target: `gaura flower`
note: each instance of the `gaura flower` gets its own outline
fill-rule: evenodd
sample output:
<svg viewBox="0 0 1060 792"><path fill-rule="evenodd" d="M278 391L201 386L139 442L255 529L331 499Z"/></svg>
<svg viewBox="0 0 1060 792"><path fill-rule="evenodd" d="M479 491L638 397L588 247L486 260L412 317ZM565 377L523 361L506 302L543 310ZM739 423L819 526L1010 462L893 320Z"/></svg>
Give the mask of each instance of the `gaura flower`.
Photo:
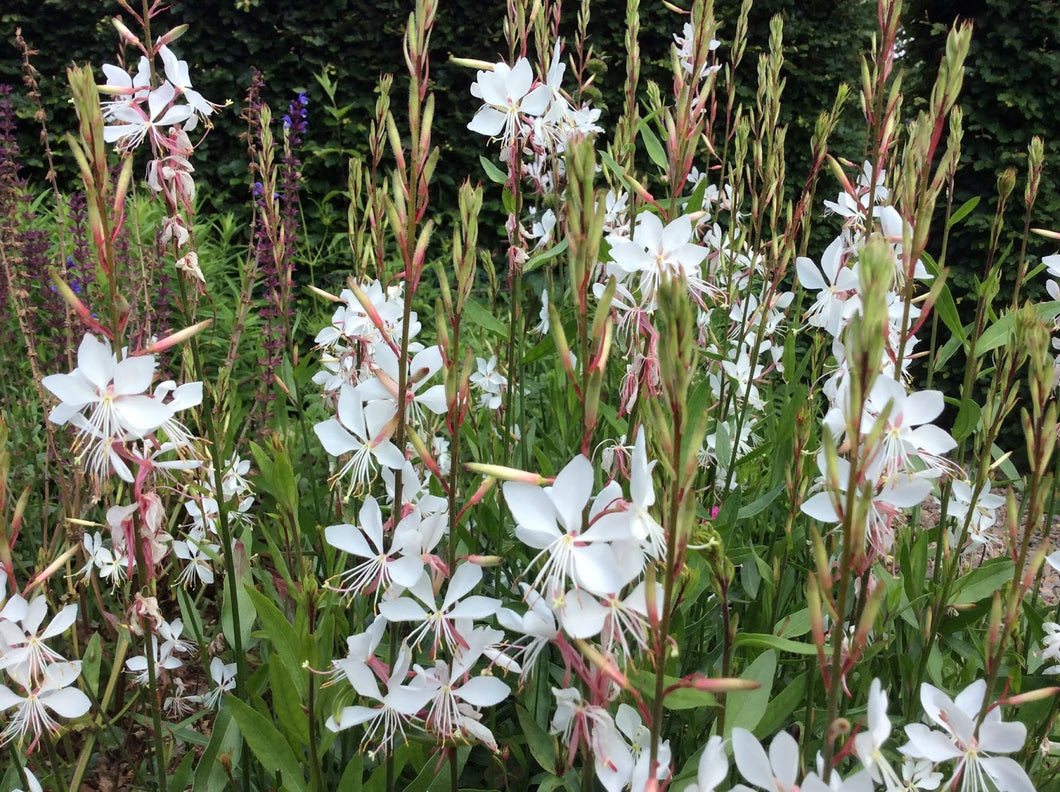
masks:
<svg viewBox="0 0 1060 792"><path fill-rule="evenodd" d="M75 687L70 687L81 672L81 661L57 663L50 665L40 681L33 682L24 668L18 667L8 669L9 678L24 690L25 695L21 695L0 684L0 712L13 708L14 712L0 736L0 746L17 739L21 743L28 733L33 733L33 746L44 731L57 732L59 725L48 711L64 718L76 718L85 714L91 706L90 701L84 693Z"/></svg>
<svg viewBox="0 0 1060 792"><path fill-rule="evenodd" d="M921 686L921 702L927 717L944 731L939 731L922 724L909 724L904 728L910 741L899 750L913 759L926 759L936 763L955 760L954 771L949 784L952 789L964 792L984 792L995 788L1009 792L1035 792L1035 787L1021 766L1008 756L991 756L997 753L1006 754L1018 751L1023 747L1027 733L1026 726L1019 722L1002 722L999 706L990 707L980 725L978 721L987 688L985 680L977 680L952 699L942 691L926 683Z"/></svg>
<svg viewBox="0 0 1060 792"><path fill-rule="evenodd" d="M492 71L478 71L476 81L471 88L472 95L483 100L482 106L468 125L467 129L492 137L499 137L506 143L511 143L518 129L521 116L539 116L545 112L551 99L551 89L545 83L532 88L534 80L532 67L526 58L520 58L513 68L502 62L496 63Z"/></svg>
<svg viewBox="0 0 1060 792"><path fill-rule="evenodd" d="M132 473L114 446L140 439L154 432L173 418L175 408L145 393L150 386L157 364L153 355L128 356L119 361L108 345L87 333L78 348L78 367L69 374L55 374L43 378L42 384L61 400L49 415L49 420L59 425L72 424L79 430L74 445L81 458L88 457L87 470L102 479L113 469L124 481L133 482Z"/></svg>

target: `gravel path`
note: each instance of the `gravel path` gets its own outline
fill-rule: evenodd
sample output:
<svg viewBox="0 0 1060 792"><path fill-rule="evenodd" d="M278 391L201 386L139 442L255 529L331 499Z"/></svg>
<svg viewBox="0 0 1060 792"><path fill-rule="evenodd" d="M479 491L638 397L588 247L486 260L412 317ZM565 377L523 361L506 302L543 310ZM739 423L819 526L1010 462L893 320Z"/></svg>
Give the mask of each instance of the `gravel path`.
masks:
<svg viewBox="0 0 1060 792"><path fill-rule="evenodd" d="M1060 601L1060 573L1046 562L1043 566L1039 591L1041 603L1054 608ZM932 528L937 527L941 509L937 503L924 504L921 510L920 528ZM975 551L969 554L970 564L976 565L987 559L1003 556L1006 548L1002 545L988 548L987 552ZM1056 518L1053 522L1048 538L1049 553L1060 549L1060 518ZM997 511L997 518L994 529L1004 531L1005 519L1005 509L1000 507ZM1032 538L1030 549L1031 554L1043 544L1041 535Z"/></svg>

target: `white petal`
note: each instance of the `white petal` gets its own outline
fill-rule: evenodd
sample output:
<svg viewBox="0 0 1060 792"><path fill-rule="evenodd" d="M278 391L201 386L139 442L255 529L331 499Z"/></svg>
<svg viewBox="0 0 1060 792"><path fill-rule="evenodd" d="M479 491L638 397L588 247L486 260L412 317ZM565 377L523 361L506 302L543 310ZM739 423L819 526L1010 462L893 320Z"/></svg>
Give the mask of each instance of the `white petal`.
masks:
<svg viewBox="0 0 1060 792"><path fill-rule="evenodd" d="M745 780L765 790L775 789L775 780L770 769L770 763L765 751L755 737L747 730L740 728L734 728L731 736L734 758L738 769Z"/></svg>
<svg viewBox="0 0 1060 792"><path fill-rule="evenodd" d="M476 132L491 137L496 137L505 127L508 115L488 106L483 106L468 124L467 127L470 131Z"/></svg>
<svg viewBox="0 0 1060 792"><path fill-rule="evenodd" d="M362 447L362 443L355 439L335 418L332 418L314 425L314 430L327 453L333 456L339 456L345 453L356 450Z"/></svg>
<svg viewBox="0 0 1060 792"><path fill-rule="evenodd" d="M385 601L380 604L379 609L383 617L392 622L403 621L422 621L428 616L423 607L409 597L402 597L394 601Z"/></svg>
<svg viewBox="0 0 1060 792"><path fill-rule="evenodd" d="M471 679L458 689L459 695L461 699L479 708L492 706L498 703L508 696L510 692L509 686L496 677L488 676L479 676Z"/></svg>
<svg viewBox="0 0 1060 792"><path fill-rule="evenodd" d="M1035 788L1024 769L1015 761L1007 757L989 757L980 759L980 764L997 785L998 789L1008 792L1035 792Z"/></svg>
<svg viewBox="0 0 1060 792"><path fill-rule="evenodd" d="M470 592L481 580L483 576L482 568L476 564L466 562L457 568L451 577L442 609L446 610L454 603Z"/></svg>
<svg viewBox="0 0 1060 792"><path fill-rule="evenodd" d="M117 364L114 374L114 395L126 395L141 394L148 390L151 384L156 366L154 355L145 355L126 358Z"/></svg>
<svg viewBox="0 0 1060 792"><path fill-rule="evenodd" d="M779 731L770 744L770 762L773 770L783 790L788 790L794 788L798 771L799 760L797 743L791 735L784 731Z"/></svg>
<svg viewBox="0 0 1060 792"><path fill-rule="evenodd" d="M627 581L622 580L613 554L609 546L601 543L574 548L574 579L577 585L599 596L615 595Z"/></svg>
<svg viewBox="0 0 1060 792"><path fill-rule="evenodd" d="M561 522L568 532L581 532L582 512L591 492L593 481L592 465L584 455L578 455L567 464L557 476L548 494L554 505Z"/></svg>
<svg viewBox="0 0 1060 792"><path fill-rule="evenodd" d="M563 630L573 638L587 639L598 635L603 628L609 610L593 596L587 592L579 592L575 591L567 595L562 618Z"/></svg>
<svg viewBox="0 0 1060 792"><path fill-rule="evenodd" d="M529 541L517 531L517 536L524 542L537 549L544 549L552 541L560 536L555 519L555 509L552 499L540 488L524 482L505 482L502 487L505 500L519 528L527 530L534 541ZM550 537L543 543L539 543L542 537Z"/></svg>
<svg viewBox="0 0 1060 792"><path fill-rule="evenodd" d="M824 522L831 523L836 522L840 519L833 500L832 495L828 492L819 492L804 501L801 507L802 512L817 520Z"/></svg>
<svg viewBox="0 0 1060 792"><path fill-rule="evenodd" d="M373 550L368 544L360 530L350 524L339 524L325 527L325 540L332 546L344 552L352 554L362 558L371 558L377 555L377 551Z"/></svg>
<svg viewBox="0 0 1060 792"><path fill-rule="evenodd" d="M108 345L90 334L86 334L83 339L78 351L78 368L90 382L100 390L104 390L113 381L116 364L113 353Z"/></svg>
<svg viewBox="0 0 1060 792"><path fill-rule="evenodd" d="M61 634L67 630L72 625L76 619L78 607L76 603L66 606L53 618L48 627L39 637L43 640Z"/></svg>
<svg viewBox="0 0 1060 792"><path fill-rule="evenodd" d="M1014 722L984 722L979 728L979 742L984 751L1000 753L1012 753L1021 749L1026 741L1027 733L1026 725L1015 720Z"/></svg>
<svg viewBox="0 0 1060 792"><path fill-rule="evenodd" d="M71 687L41 695L40 699L42 703L62 717L71 718L76 718L87 713L91 706L90 700L85 693L75 687Z"/></svg>
<svg viewBox="0 0 1060 792"><path fill-rule="evenodd" d="M47 376L42 379L42 384L66 405L79 409L85 405L98 400L99 394L93 386L76 370L73 374L56 374ZM59 423L56 419L54 422Z"/></svg>

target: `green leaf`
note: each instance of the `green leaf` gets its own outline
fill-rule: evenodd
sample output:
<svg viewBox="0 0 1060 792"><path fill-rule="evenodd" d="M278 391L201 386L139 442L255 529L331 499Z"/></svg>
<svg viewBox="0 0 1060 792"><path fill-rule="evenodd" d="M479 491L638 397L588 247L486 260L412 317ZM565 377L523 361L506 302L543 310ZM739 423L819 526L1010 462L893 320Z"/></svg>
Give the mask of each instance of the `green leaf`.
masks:
<svg viewBox="0 0 1060 792"><path fill-rule="evenodd" d="M96 632L89 641L81 657L82 663L82 671L81 678L84 682L87 690L93 698L98 698L98 687L102 658L101 633Z"/></svg>
<svg viewBox="0 0 1060 792"><path fill-rule="evenodd" d="M297 487L295 475L289 456L284 449L277 449L275 453L272 481L272 492L278 504L282 505L294 513L297 508Z"/></svg>
<svg viewBox="0 0 1060 792"><path fill-rule="evenodd" d="M363 758L360 754L356 754L348 762L339 782L336 792L360 792L362 787L363 767Z"/></svg>
<svg viewBox="0 0 1060 792"><path fill-rule="evenodd" d="M715 695L708 691L704 691L689 687L673 689L664 698L663 705L665 709L676 711L717 706L717 701Z"/></svg>
<svg viewBox="0 0 1060 792"><path fill-rule="evenodd" d="M981 410L978 404L966 396L961 402L958 414L955 419L952 431L953 438L959 443L972 434L976 429L980 420Z"/></svg>
<svg viewBox="0 0 1060 792"><path fill-rule="evenodd" d="M980 196L975 196L964 203L952 214L947 222L947 230L952 228L961 221L975 209L980 201Z"/></svg>
<svg viewBox="0 0 1060 792"><path fill-rule="evenodd" d="M232 695L227 695L225 701L244 738L259 762L270 774L281 773L284 787L297 791L306 789L305 779L301 769L303 764L296 757L291 747L271 721L247 704Z"/></svg>
<svg viewBox="0 0 1060 792"><path fill-rule="evenodd" d="M469 321L474 324L487 331L506 339L509 335L508 328L504 323L474 300L468 300L464 307L464 314Z"/></svg>
<svg viewBox="0 0 1060 792"><path fill-rule="evenodd" d="M191 779L191 774L195 764L195 751L188 751L169 780L170 788L183 790L188 786Z"/></svg>
<svg viewBox="0 0 1060 792"><path fill-rule="evenodd" d="M274 654L268 663L269 681L272 709L283 733L288 742L293 745L309 745L309 726L306 712L303 708L297 685L291 684L288 668Z"/></svg>
<svg viewBox="0 0 1060 792"><path fill-rule="evenodd" d="M229 645L235 646L235 629L231 596L232 589L235 589L239 612L239 623L238 627L243 647L248 647L256 616L252 599L247 592L252 589L253 582L244 548L238 543L233 552L237 553L236 567L237 571L237 578L232 585L225 586L221 612L222 631ZM241 560L238 555L242 554Z"/></svg>
<svg viewBox="0 0 1060 792"><path fill-rule="evenodd" d="M302 700L308 695L306 672L302 669L303 659L299 637L289 620L265 594L253 588L247 588L248 594L254 602L266 636L274 648L278 661L286 670L289 679L296 687Z"/></svg>
<svg viewBox="0 0 1060 792"><path fill-rule="evenodd" d="M934 310L949 330L952 337L958 339L958 345L966 344L967 337L948 283L944 283L935 299ZM923 252L921 259L929 273L935 278L941 277L937 264L929 254Z"/></svg>
<svg viewBox="0 0 1060 792"><path fill-rule="evenodd" d="M817 649L814 644L781 637L766 633L739 633L734 642L734 646L749 646L761 648L774 649L781 652L808 656L817 654Z"/></svg>
<svg viewBox="0 0 1060 792"><path fill-rule="evenodd" d="M497 167L494 163L484 156L480 156L480 161L487 176L492 182L499 184L505 184L507 181L507 175Z"/></svg>
<svg viewBox="0 0 1060 792"><path fill-rule="evenodd" d="M811 629L810 617L808 608L802 608L784 617L775 627L774 632L783 638L794 638L807 634Z"/></svg>
<svg viewBox="0 0 1060 792"><path fill-rule="evenodd" d="M758 729L761 734L773 734L785 725L798 708L804 697L807 684L807 676L809 672L804 672L786 685L769 703L758 725Z"/></svg>
<svg viewBox="0 0 1060 792"><path fill-rule="evenodd" d="M516 712L522 733L525 737L531 754L540 766L547 772L555 774L556 764L555 748L552 740L524 707L517 706Z"/></svg>
<svg viewBox="0 0 1060 792"><path fill-rule="evenodd" d="M566 252L569 246L569 241L566 238L546 251L535 256L529 259L524 267L523 272L524 275L533 271L539 268L546 262Z"/></svg>
<svg viewBox="0 0 1060 792"><path fill-rule="evenodd" d="M228 789L228 778L225 771L226 763L238 770L238 759L242 741L240 731L229 710L223 708L217 715L213 723L211 739L203 754L195 774L193 788L194 792L218 792Z"/></svg>
<svg viewBox="0 0 1060 792"><path fill-rule="evenodd" d="M563 788L565 785L564 779L562 777L554 775L550 775L541 782L537 788L539 792L552 792L555 790Z"/></svg>
<svg viewBox="0 0 1060 792"><path fill-rule="evenodd" d="M934 364L936 369L942 368L952 357L958 349L962 348L964 343L961 338L952 335L938 350Z"/></svg>
<svg viewBox="0 0 1060 792"><path fill-rule="evenodd" d="M646 123L642 122L638 129L640 137L644 144L649 157L652 161L660 170L664 172L669 168L665 151L661 143L656 135Z"/></svg>
<svg viewBox="0 0 1060 792"><path fill-rule="evenodd" d="M753 661L739 678L759 681L760 687L756 690L731 692L726 697L725 739L730 738L733 728L740 727L754 732L764 714L771 692L777 664L777 654L773 651L766 651Z"/></svg>
<svg viewBox="0 0 1060 792"><path fill-rule="evenodd" d="M737 517L738 520L744 520L758 514L771 504L786 486L782 484L769 491L748 504L740 508Z"/></svg>
<svg viewBox="0 0 1060 792"><path fill-rule="evenodd" d="M606 169L612 173L615 177L624 182L626 175L624 170L606 151L600 150L598 154L602 163Z"/></svg>
<svg viewBox="0 0 1060 792"><path fill-rule="evenodd" d="M978 568L961 577L956 581L948 602L949 606L975 603L990 597L1001 588L1004 583L1012 580L1015 566L1014 562L1009 558L999 558L986 561Z"/></svg>

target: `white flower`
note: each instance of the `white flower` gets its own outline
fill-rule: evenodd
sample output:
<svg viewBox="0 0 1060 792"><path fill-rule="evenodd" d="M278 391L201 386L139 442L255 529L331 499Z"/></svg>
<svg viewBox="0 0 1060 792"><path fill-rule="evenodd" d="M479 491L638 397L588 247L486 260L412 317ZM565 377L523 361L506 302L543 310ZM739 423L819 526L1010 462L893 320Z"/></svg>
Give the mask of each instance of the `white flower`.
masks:
<svg viewBox="0 0 1060 792"><path fill-rule="evenodd" d="M495 63L492 71L479 71L471 90L473 96L482 99L484 103L466 128L491 137L500 137L506 144L510 144L518 131L521 116L538 116L545 112L551 99L551 89L542 83L530 90L534 81L532 68L527 58L520 58L513 68L502 62Z"/></svg>
<svg viewBox="0 0 1060 792"><path fill-rule="evenodd" d="M689 22L683 25L682 35L674 34L673 38L677 46L679 63L683 70L689 74L692 72L695 49L695 40L693 27ZM721 69L721 65L704 63L698 76L702 79L710 74ZM720 41L711 39L708 45L708 51L713 52L720 47Z"/></svg>
<svg viewBox="0 0 1060 792"><path fill-rule="evenodd" d="M971 481L954 479L952 483L952 497L949 503L948 515L955 520L958 528L963 527L966 520L968 526L969 548L1000 543L1000 538L990 531L996 521L996 509L1005 505L1005 499L1001 496L990 492L990 484L986 482L977 497L973 497L974 490Z"/></svg>
<svg viewBox="0 0 1060 792"><path fill-rule="evenodd" d="M65 632L75 622L78 608L76 603L65 606L42 630L43 622L48 612L46 597L40 594L29 603L18 594L12 596L4 608L4 619L0 619L0 669L6 669L8 673L27 680L27 687L35 687L54 665L64 661L63 657L44 643L48 640Z"/></svg>
<svg viewBox="0 0 1060 792"><path fill-rule="evenodd" d="M1042 640L1042 648L1040 654L1043 659L1052 661L1056 664L1044 670L1043 673L1052 674L1060 674L1060 624L1053 622L1047 622L1043 624L1046 634Z"/></svg>
<svg viewBox="0 0 1060 792"><path fill-rule="evenodd" d="M621 280L633 275L638 276L642 303L647 309L655 308L657 288L664 279L683 278L691 294L698 302L702 302L702 294L710 289L699 267L709 252L706 248L692 242L693 229L690 216L686 215L679 216L664 227L661 219L649 211L643 211L637 217L632 239L613 234L606 238L611 247L611 262L607 267L607 273Z"/></svg>
<svg viewBox="0 0 1060 792"><path fill-rule="evenodd" d="M549 305L549 298L547 289L543 289L541 293L541 302L542 306L539 315L539 322L532 330L546 336L549 331L549 322L550 320L548 307Z"/></svg>
<svg viewBox="0 0 1060 792"><path fill-rule="evenodd" d="M627 788L634 790L646 790L650 771L650 754L651 732L643 723L637 711L627 704L621 703L614 720L614 728L605 722L598 725L593 734L595 768L597 776L609 791L618 792ZM668 740L659 743L655 779L661 782L670 776L671 753ZM623 736L630 741L628 746Z"/></svg>
<svg viewBox="0 0 1060 792"><path fill-rule="evenodd" d="M369 480L373 466L373 458L393 469L401 469L406 459L399 449L383 434L383 430L393 411L391 403L377 401L365 406L356 388L343 384L340 389L337 410L337 416L315 425L314 430L327 452L334 457L349 453L350 457L332 477L333 485L350 473L350 490L357 490Z"/></svg>
<svg viewBox="0 0 1060 792"><path fill-rule="evenodd" d="M785 731L778 732L771 742L768 756L756 738L748 731L738 727L733 730L731 737L735 762L743 778L755 786L767 792L793 792L797 791L796 781L799 770L799 755L798 746L794 738ZM733 787L733 792L748 789L743 784Z"/></svg>
<svg viewBox="0 0 1060 792"><path fill-rule="evenodd" d="M722 783L728 775L729 765L725 751L722 737L715 735L710 737L698 762L696 782L685 788L685 792L716 792L718 785Z"/></svg>
<svg viewBox="0 0 1060 792"><path fill-rule="evenodd" d="M166 78L185 99L194 112L183 126L185 132L193 130L199 118L206 120L220 105L205 100L199 92L192 90L187 61L178 60L176 56L166 45L159 47L159 53L163 61Z"/></svg>
<svg viewBox="0 0 1060 792"><path fill-rule="evenodd" d="M510 689L504 682L490 675L468 676L469 664L457 658L452 666L438 659L433 667L426 669L416 666L416 677L410 685L428 692L430 696L427 715L425 721L426 727L444 742L466 741L469 736L480 737L486 745L496 749L496 743L491 732L474 717L474 711L497 704L509 695ZM481 654L476 652L472 662Z"/></svg>
<svg viewBox="0 0 1060 792"><path fill-rule="evenodd" d="M385 547L382 514L376 500L370 495L364 502L360 511L360 528L347 524L332 525L325 528L325 540L333 547L365 560L343 574L340 591L365 593L374 592L376 598L394 582L404 589L412 587L423 575L424 563L418 553L418 543L408 541L419 537L412 537L409 531L411 519L419 522L418 514L413 510L391 534L389 550Z"/></svg>
<svg viewBox="0 0 1060 792"><path fill-rule="evenodd" d="M405 727L412 722L414 717L430 701L431 691L403 684L409 668L410 658L407 646L403 645L391 669L387 682L387 693L381 694L373 672L366 666L351 666L349 670L357 680L354 686L358 693L377 702L379 706L371 707L360 705L344 707L339 713L328 718L325 725L330 731L336 732L361 724L367 724L362 746L375 742L375 747L372 752L389 749L398 733L405 740Z"/></svg>
<svg viewBox="0 0 1060 792"><path fill-rule="evenodd" d="M818 292L815 304L806 312L807 325L821 328L834 337L838 337L842 329L860 309L859 282L856 265L848 267L846 261L849 250L842 237L836 237L822 255L820 271L807 257L797 257L796 268L799 281L803 288Z"/></svg>
<svg viewBox="0 0 1060 792"><path fill-rule="evenodd" d="M481 390L480 405L492 410L498 409L502 403L502 395L508 384L507 378L496 370L497 356L492 354L488 361L482 358L476 358L476 371L470 375L470 382Z"/></svg>
<svg viewBox="0 0 1060 792"><path fill-rule="evenodd" d="M609 544L613 541L627 541L631 538L626 515L608 510L615 498L611 491L597 496L590 511L587 526L583 526L583 511L589 500L593 483L592 465L580 454L563 468L551 487L539 488L524 482L510 481L503 484L503 494L517 524L516 535L521 542L541 551L529 566L543 559L542 567L532 585L552 598L558 597L567 587L566 580L597 595L604 595L616 592L640 571L639 565L631 571L623 566Z"/></svg>
<svg viewBox="0 0 1060 792"><path fill-rule="evenodd" d="M55 663L47 667L47 671L39 681L33 681L21 667L8 668L10 679L25 690L26 695L21 695L0 684L0 713L14 707L14 712L0 736L0 746L17 738L21 744L27 733L32 732L35 743L44 731L54 732L58 730L58 724L50 714L48 710L64 718L76 718L85 714L92 704L84 693L75 687L70 687L81 672L81 661Z"/></svg>
<svg viewBox="0 0 1060 792"><path fill-rule="evenodd" d="M178 90L168 80L148 94L146 110L139 101L113 106L110 119L116 122L103 127L103 140L108 143L116 143L119 150L125 152L134 149L146 138L150 139L152 147L165 148L168 133L162 128L186 122L194 116L191 106L174 104Z"/></svg>
<svg viewBox="0 0 1060 792"><path fill-rule="evenodd" d="M448 409L444 384L439 383L429 387L424 387L430 379L444 367L444 361L440 346L434 345L417 352L407 364L405 408L409 421L416 424L422 423L424 406L437 416L445 413ZM380 407L379 420L385 423L397 413L399 367L398 357L388 344L378 343L374 349L371 367L372 377L364 379L357 388L357 393L366 405L366 411L372 411L377 400L389 406L389 415Z"/></svg>
<svg viewBox="0 0 1060 792"><path fill-rule="evenodd" d="M500 605L499 600L481 595L467 596L482 579L482 568L467 561L456 569L451 578L441 605L437 605L429 576L422 576L416 585L410 587L409 592L412 596L403 596L393 601L380 603L379 609L384 618L392 622L405 621L412 622L416 625L406 637L408 644L414 647L429 634L433 634L431 650L433 656L441 644L450 652L459 653L466 645L466 640L460 631L473 620L486 618L496 613Z"/></svg>
<svg viewBox="0 0 1060 792"><path fill-rule="evenodd" d="M888 790L899 789L903 786L894 770L881 751L883 744L889 739L891 732L891 723L887 715L887 694L882 689L879 679L874 679L871 684L869 696L866 729L854 737L855 751L866 769L871 773L872 780L885 782Z"/></svg>
<svg viewBox="0 0 1060 792"><path fill-rule="evenodd" d="M651 516L650 511L655 502L655 496L651 473L657 461L648 462L643 426L639 431L635 440L631 459L630 482L631 507L629 512L630 516L630 534L644 545L649 555L657 560L666 556L666 538L662 526Z"/></svg>
<svg viewBox="0 0 1060 792"><path fill-rule="evenodd" d="M959 781L962 792L988 792L991 782L1005 792L1035 792L1035 788L1023 768L1014 760L1005 756L990 756L995 753L1007 754L1020 751L1026 739L1026 726L1019 722L1002 722L999 706L992 706L987 712L981 724L977 725L986 692L986 682L978 679L952 700L943 692L926 683L921 686L921 702L927 716L945 732L933 730L922 724L910 724L904 727L910 742L900 748L902 753L914 759L926 759L937 763L952 760L956 762L950 783L954 785Z"/></svg>
<svg viewBox="0 0 1060 792"><path fill-rule="evenodd" d="M185 540L177 540L172 543L174 555L186 563L178 579L181 584L188 585L195 581L201 585L211 585L214 581L212 561L219 557L219 545L207 541L205 529L197 524L189 531Z"/></svg>
<svg viewBox="0 0 1060 792"><path fill-rule="evenodd" d="M153 355L131 356L119 361L106 343L87 333L78 348L78 367L69 374L55 374L43 378L42 384L61 400L49 415L49 420L60 425L71 423L78 429L75 447L81 457L88 455L88 470L100 478L105 477L112 468L126 481L133 482L132 474L113 446L149 435L173 417L174 408L146 394L154 375L156 363Z"/></svg>
<svg viewBox="0 0 1060 792"><path fill-rule="evenodd" d="M919 469L914 459L935 470L948 469L949 462L942 456L957 447L957 443L949 433L930 423L941 414L944 406L943 393L933 390L908 393L903 384L889 377L881 376L876 379L866 400L861 425L864 432L870 432L878 417L888 410L883 433L869 475L887 477L900 473L912 473Z"/></svg>
<svg viewBox="0 0 1060 792"><path fill-rule="evenodd" d="M28 767L22 767L22 771L25 775L28 787L28 792L43 792L43 788L36 776L30 771ZM20 789L15 789L14 792L24 792Z"/></svg>
<svg viewBox="0 0 1060 792"><path fill-rule="evenodd" d="M200 700L204 707L208 709L217 709L225 693L234 689L236 684L237 668L237 663L225 664L219 657L215 657L211 660L210 669L211 677L215 685L204 697L188 697L194 700Z"/></svg>
<svg viewBox="0 0 1060 792"><path fill-rule="evenodd" d="M151 650L153 655L155 677L162 671L174 670L183 666L183 661L174 653L187 651L185 642L177 640L165 640L160 644L157 638L153 633L150 637ZM148 658L146 654L129 658L125 664L126 670L133 675L134 682L141 685L148 685L150 681ZM169 626L163 621L160 626Z"/></svg>
<svg viewBox="0 0 1060 792"><path fill-rule="evenodd" d="M523 680L527 677L543 650L560 635L555 614L549 602L525 583L519 583L524 593L524 601L528 603L528 608L523 616L507 608L500 608L496 614L499 625L512 633L530 639L519 647L516 657L521 659Z"/></svg>

